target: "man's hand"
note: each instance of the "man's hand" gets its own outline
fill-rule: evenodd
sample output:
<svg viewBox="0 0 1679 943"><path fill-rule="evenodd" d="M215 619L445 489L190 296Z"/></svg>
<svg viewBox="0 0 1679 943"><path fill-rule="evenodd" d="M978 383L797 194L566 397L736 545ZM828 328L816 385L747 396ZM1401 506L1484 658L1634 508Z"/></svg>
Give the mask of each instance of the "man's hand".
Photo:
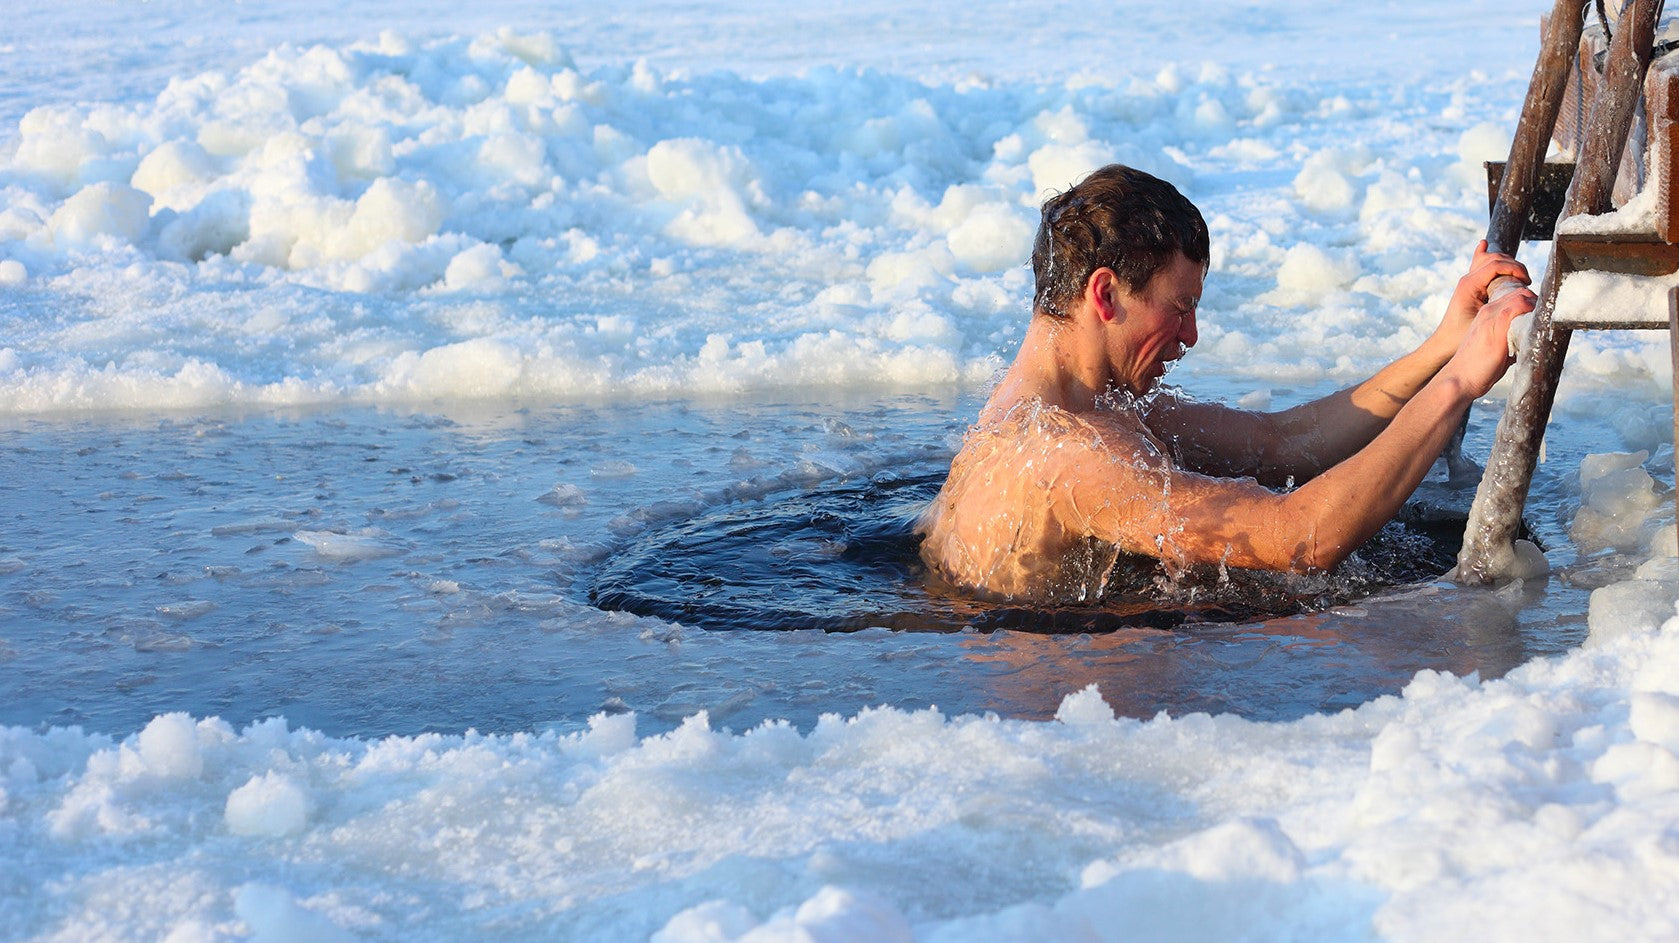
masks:
<svg viewBox="0 0 1679 943"><path fill-rule="evenodd" d="M1516 359L1510 352L1508 337L1511 321L1532 311L1537 303L1537 296L1528 288L1519 288L1499 296L1497 300L1482 305L1472 319L1457 350L1441 373L1453 375L1464 383L1474 397L1482 396L1500 379Z"/></svg>
<svg viewBox="0 0 1679 943"><path fill-rule="evenodd" d="M1458 282L1436 335L1452 349L1458 348L1476 320L1477 315L1488 302L1488 290L1492 282L1499 277L1511 277L1524 284L1530 284L1531 280L1525 266L1507 254L1487 252L1487 243L1483 239L1476 247L1469 271Z"/></svg>

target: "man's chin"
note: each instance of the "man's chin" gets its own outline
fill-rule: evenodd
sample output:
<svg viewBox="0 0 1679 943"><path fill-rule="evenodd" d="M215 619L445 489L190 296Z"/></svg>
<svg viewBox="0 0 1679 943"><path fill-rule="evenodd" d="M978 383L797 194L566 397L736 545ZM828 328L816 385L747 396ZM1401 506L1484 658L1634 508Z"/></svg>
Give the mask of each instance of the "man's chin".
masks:
<svg viewBox="0 0 1679 943"><path fill-rule="evenodd" d="M1146 384L1146 388L1141 395L1146 395L1157 391L1164 387L1166 378L1178 362L1174 359L1159 362L1155 370L1151 372Z"/></svg>

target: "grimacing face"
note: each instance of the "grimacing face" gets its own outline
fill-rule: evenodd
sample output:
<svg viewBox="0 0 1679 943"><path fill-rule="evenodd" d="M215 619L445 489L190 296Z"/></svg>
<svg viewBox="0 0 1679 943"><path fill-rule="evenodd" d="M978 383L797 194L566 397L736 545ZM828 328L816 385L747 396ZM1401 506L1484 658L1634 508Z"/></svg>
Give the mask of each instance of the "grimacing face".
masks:
<svg viewBox="0 0 1679 943"><path fill-rule="evenodd" d="M1106 326L1108 354L1116 379L1134 394L1143 394L1164 376L1168 364L1180 358L1198 339L1196 316L1205 278L1205 267L1179 252L1173 260L1155 274L1141 292L1132 293L1116 277L1110 289L1117 314Z"/></svg>

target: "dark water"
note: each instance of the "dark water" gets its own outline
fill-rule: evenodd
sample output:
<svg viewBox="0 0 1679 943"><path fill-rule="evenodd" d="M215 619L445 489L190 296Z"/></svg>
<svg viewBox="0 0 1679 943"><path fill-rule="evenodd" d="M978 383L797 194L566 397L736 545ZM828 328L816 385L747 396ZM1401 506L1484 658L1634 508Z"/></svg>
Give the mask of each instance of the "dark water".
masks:
<svg viewBox="0 0 1679 943"><path fill-rule="evenodd" d="M1314 577L1240 571L1191 573L1168 579L1155 561L1138 558L1120 561L1103 598L1090 605L1042 607L989 603L929 589L912 526L946 477L936 472L913 476L890 473L722 509L652 531L620 549L597 574L589 599L600 608L657 617L709 629L854 631L877 627L911 631L1014 630L1045 633L1107 632L1128 628L1174 629L1193 624L1256 621L1340 606L1384 589L1436 579L1453 565L1464 523L1461 511L1414 504L1333 575Z"/></svg>

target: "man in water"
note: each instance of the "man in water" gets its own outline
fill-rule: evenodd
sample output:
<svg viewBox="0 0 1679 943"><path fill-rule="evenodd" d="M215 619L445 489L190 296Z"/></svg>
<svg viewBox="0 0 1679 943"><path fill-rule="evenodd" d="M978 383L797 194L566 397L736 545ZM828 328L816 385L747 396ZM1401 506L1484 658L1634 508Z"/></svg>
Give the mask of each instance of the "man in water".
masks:
<svg viewBox="0 0 1679 943"><path fill-rule="evenodd" d="M1209 259L1208 232L1199 211L1170 184L1131 168L1111 164L1045 203L1031 261L1036 281L1033 316L1018 355L970 429L942 490L920 522L923 558L937 578L967 592L1021 601L1066 602L1096 599L1121 553L1159 558L1172 572L1203 564L1312 573L1333 568L1379 530L1419 485L1475 399L1485 394L1513 362L1506 342L1511 319L1534 308L1535 295L1523 288L1488 304L1488 286L1499 275L1530 281L1523 265L1479 245L1436 330L1420 346L1354 387L1278 413L1258 413L1195 401L1156 388L1166 368L1197 341L1196 314Z"/></svg>

